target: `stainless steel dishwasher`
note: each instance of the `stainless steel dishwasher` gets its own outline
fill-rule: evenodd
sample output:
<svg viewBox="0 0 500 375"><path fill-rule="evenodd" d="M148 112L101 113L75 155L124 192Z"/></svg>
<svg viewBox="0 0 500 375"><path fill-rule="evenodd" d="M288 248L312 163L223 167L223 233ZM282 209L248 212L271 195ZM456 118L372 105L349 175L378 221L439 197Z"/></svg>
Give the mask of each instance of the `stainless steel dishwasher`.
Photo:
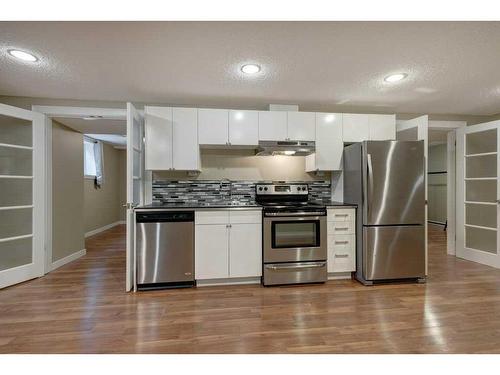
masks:
<svg viewBox="0 0 500 375"><path fill-rule="evenodd" d="M140 290L182 287L189 287L195 285L194 272L194 211L150 211L150 212L136 212L137 288Z"/></svg>

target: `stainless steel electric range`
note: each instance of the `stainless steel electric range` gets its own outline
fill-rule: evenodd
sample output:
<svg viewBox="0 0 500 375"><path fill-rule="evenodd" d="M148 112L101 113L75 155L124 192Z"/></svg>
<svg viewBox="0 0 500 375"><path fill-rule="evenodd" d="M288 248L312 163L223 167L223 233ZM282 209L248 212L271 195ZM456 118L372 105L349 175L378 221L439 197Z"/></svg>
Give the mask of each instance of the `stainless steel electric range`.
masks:
<svg viewBox="0 0 500 375"><path fill-rule="evenodd" d="M307 184L256 184L256 200L263 208L263 285L277 285L326 282L327 278L327 256L326 209L324 205L308 202L309 193Z"/></svg>

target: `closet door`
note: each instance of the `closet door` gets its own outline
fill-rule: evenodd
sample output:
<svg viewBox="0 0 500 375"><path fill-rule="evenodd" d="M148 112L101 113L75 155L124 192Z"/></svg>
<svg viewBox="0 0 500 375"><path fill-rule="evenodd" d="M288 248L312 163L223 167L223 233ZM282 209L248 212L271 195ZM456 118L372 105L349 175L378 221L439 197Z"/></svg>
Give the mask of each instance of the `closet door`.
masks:
<svg viewBox="0 0 500 375"><path fill-rule="evenodd" d="M500 217L499 213L500 193L499 179L500 173L500 163L498 150L500 142L500 120L488 123L465 127L457 131L456 147L457 157L456 182L456 256L462 258L495 267L500 269L499 234L499 227Z"/></svg>
<svg viewBox="0 0 500 375"><path fill-rule="evenodd" d="M45 231L44 227L45 211L45 115L6 105L0 104L0 258L0 288L2 288L43 275L44 271L44 259Z"/></svg>

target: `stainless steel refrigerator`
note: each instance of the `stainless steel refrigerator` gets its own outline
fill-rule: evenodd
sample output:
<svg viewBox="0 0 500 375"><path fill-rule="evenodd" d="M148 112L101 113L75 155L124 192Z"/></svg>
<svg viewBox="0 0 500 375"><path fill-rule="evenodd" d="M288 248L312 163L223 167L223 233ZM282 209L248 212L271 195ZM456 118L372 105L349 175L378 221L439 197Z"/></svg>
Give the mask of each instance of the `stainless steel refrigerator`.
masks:
<svg viewBox="0 0 500 375"><path fill-rule="evenodd" d="M344 201L357 204L356 277L359 281L367 285L382 281L405 279L425 280L425 165L423 141L365 141L344 147Z"/></svg>

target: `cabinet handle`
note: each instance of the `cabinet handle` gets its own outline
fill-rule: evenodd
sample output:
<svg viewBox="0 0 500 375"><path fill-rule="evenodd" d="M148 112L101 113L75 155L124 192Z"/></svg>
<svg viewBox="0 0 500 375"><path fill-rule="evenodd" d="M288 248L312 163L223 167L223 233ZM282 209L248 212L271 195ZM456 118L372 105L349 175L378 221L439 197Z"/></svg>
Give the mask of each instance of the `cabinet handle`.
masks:
<svg viewBox="0 0 500 375"><path fill-rule="evenodd" d="M338 231L342 231L347 230L350 228L346 227L336 227L335 230Z"/></svg>
<svg viewBox="0 0 500 375"><path fill-rule="evenodd" d="M347 214L335 214L335 217L346 217L349 215Z"/></svg>
<svg viewBox="0 0 500 375"><path fill-rule="evenodd" d="M334 257L337 258L346 258L350 255L346 254L335 254Z"/></svg>
<svg viewBox="0 0 500 375"><path fill-rule="evenodd" d="M347 244L350 242L348 241L335 241L335 244Z"/></svg>

